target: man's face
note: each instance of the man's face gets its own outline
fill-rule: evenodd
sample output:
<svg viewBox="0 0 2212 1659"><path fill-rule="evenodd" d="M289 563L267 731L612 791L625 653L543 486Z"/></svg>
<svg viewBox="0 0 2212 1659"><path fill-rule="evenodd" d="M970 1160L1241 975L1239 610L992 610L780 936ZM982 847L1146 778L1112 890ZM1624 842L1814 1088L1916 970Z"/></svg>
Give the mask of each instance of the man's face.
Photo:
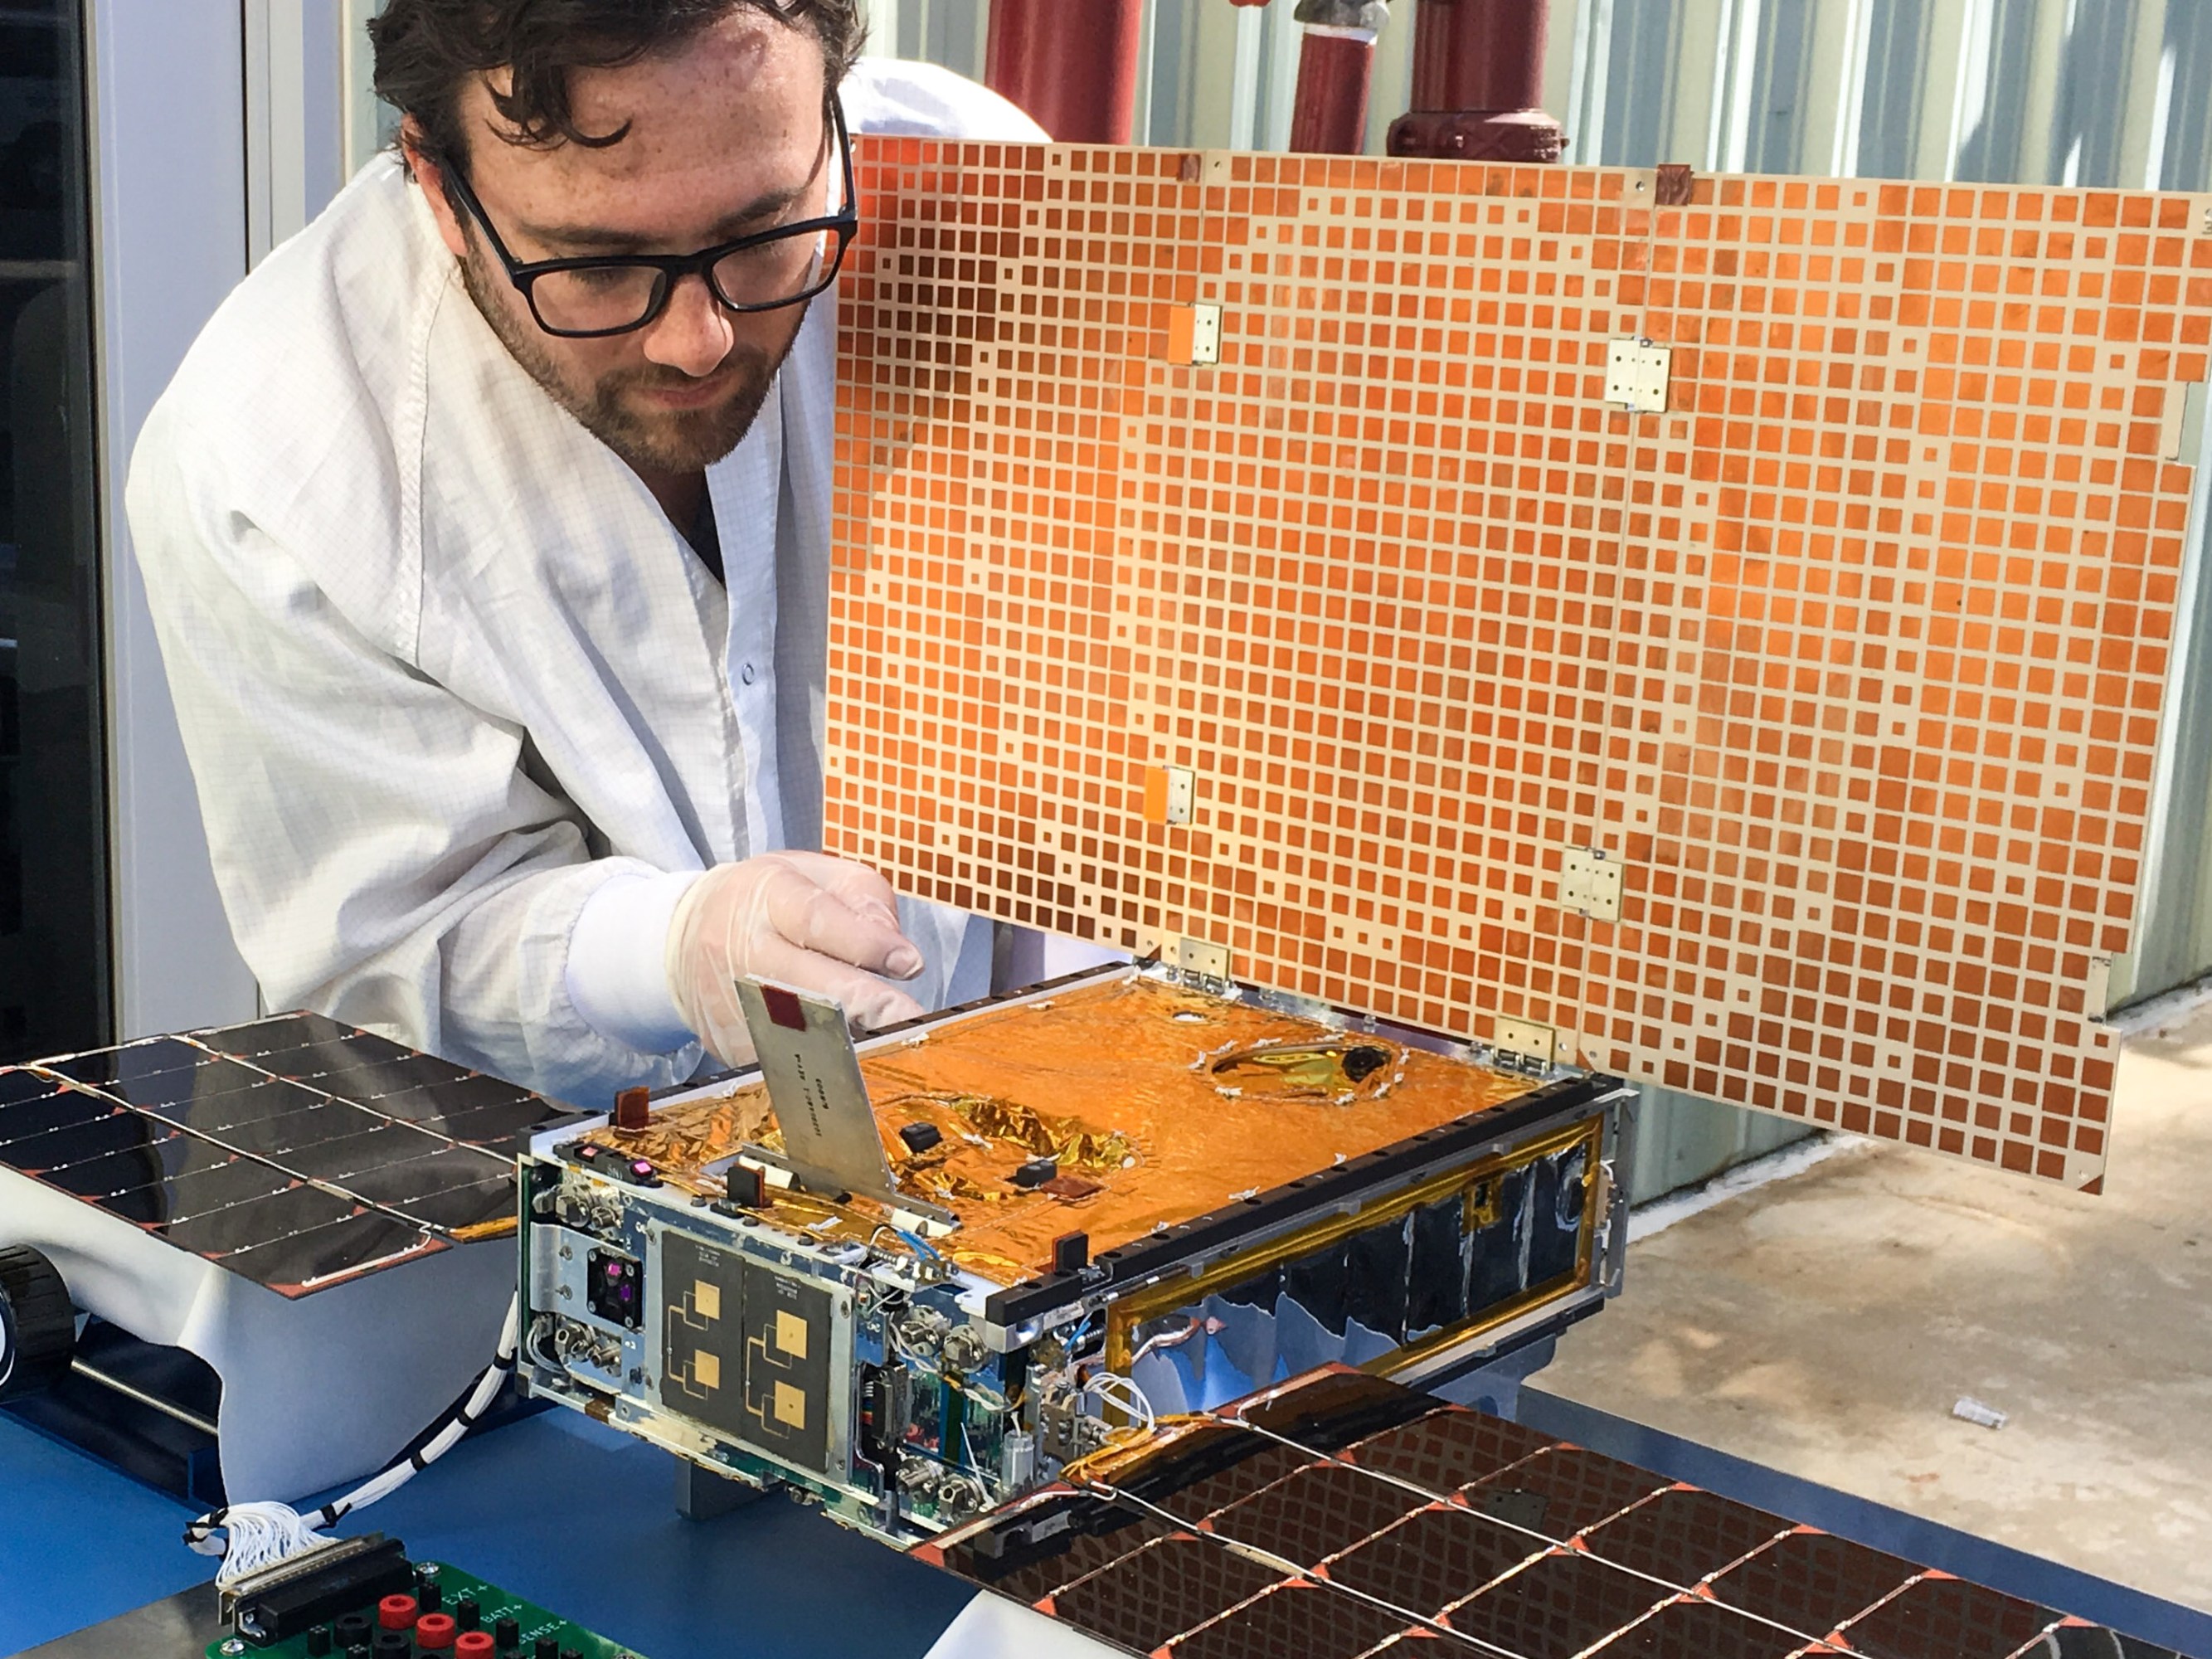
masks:
<svg viewBox="0 0 2212 1659"><path fill-rule="evenodd" d="M504 143L488 89L471 83L461 105L469 182L511 254L523 263L564 257L692 252L780 223L825 213L836 183L835 140L826 129L823 57L812 36L741 8L669 54L614 70L578 71L570 82L575 125L587 134L630 128L622 142L603 149L566 143L543 149ZM644 329L599 339L568 339L544 332L477 227L465 224L434 167L417 168L447 243L459 258L470 295L511 353L566 410L644 476L690 474L729 454L750 428L803 319L803 305L747 314L726 311L696 276L678 283L661 313Z"/></svg>

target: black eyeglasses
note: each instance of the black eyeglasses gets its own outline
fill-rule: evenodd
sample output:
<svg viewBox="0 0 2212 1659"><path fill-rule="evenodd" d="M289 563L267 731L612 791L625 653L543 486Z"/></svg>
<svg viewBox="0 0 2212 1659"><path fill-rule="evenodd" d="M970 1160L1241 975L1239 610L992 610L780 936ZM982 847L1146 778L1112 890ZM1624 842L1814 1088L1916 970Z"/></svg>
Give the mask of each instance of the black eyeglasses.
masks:
<svg viewBox="0 0 2212 1659"><path fill-rule="evenodd" d="M721 306L738 313L763 312L803 302L832 285L858 224L851 149L841 105L833 95L824 112L842 158L842 191L839 212L776 227L690 254L569 258L522 263L511 254L459 169L448 165L442 173L453 196L482 228L514 286L524 295L540 328L555 336L580 338L611 336L646 327L662 313L679 278L697 274Z"/></svg>

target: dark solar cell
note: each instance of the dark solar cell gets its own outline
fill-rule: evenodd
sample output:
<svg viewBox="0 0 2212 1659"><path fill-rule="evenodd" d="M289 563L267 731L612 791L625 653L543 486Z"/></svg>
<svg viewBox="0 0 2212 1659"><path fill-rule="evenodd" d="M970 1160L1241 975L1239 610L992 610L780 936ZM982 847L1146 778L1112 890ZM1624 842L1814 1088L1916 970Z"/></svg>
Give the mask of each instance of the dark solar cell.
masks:
<svg viewBox="0 0 2212 1659"><path fill-rule="evenodd" d="M2070 1622L2031 1641L2019 1654L2016 1659L2185 1659L2180 1654L2104 1627Z"/></svg>
<svg viewBox="0 0 2212 1659"><path fill-rule="evenodd" d="M1720 1601L1813 1636L1824 1637L1893 1592L1917 1573L1918 1569L1901 1559L1817 1531L1796 1530L1768 1545L1711 1582L1711 1593Z"/></svg>
<svg viewBox="0 0 2212 1659"><path fill-rule="evenodd" d="M562 1115L550 1115L546 1102L536 1096L526 1096L508 1103L485 1106L447 1113L435 1127L459 1140L516 1152L530 1134L561 1121Z"/></svg>
<svg viewBox="0 0 2212 1659"><path fill-rule="evenodd" d="M1179 1534L1146 1545L1127 1557L1054 1593L1050 1608L1058 1618L1146 1654L1284 1579L1216 1541Z"/></svg>
<svg viewBox="0 0 2212 1659"><path fill-rule="evenodd" d="M1449 1408L1430 1412L1414 1421L1359 1441L1346 1454L1357 1464L1410 1481L1441 1498L1556 1443L1551 1437L1515 1424L1474 1412Z"/></svg>
<svg viewBox="0 0 2212 1659"><path fill-rule="evenodd" d="M1180 1519L1194 1522L1315 1462L1313 1455L1249 1431L1224 1427L1221 1431L1177 1446L1176 1457L1159 1466L1148 1465L1120 1484L1133 1497L1153 1504Z"/></svg>
<svg viewBox="0 0 2212 1659"><path fill-rule="evenodd" d="M526 1092L502 1079L465 1071L428 1055L412 1055L404 1060L359 1066L346 1073L349 1097L367 1101L402 1101L421 1109L483 1103L515 1097Z"/></svg>
<svg viewBox="0 0 2212 1659"><path fill-rule="evenodd" d="M1299 1472L1218 1512L1209 1524L1214 1532L1306 1568L1361 1542L1425 1504L1421 1496L1343 1464L1330 1464Z"/></svg>
<svg viewBox="0 0 2212 1659"><path fill-rule="evenodd" d="M163 1219L182 1222L298 1185L296 1177L261 1163L204 1146L194 1148L182 1167L165 1174L158 1187L162 1197Z"/></svg>
<svg viewBox="0 0 2212 1659"><path fill-rule="evenodd" d="M444 1249L449 1246L418 1228L378 1212L363 1211L328 1226L239 1249L221 1258L221 1264L288 1297L313 1291L320 1281L389 1264L407 1256Z"/></svg>
<svg viewBox="0 0 2212 1659"><path fill-rule="evenodd" d="M513 1162L501 1154L533 1130L574 1115L524 1091L317 1015L287 1014L182 1037L157 1038L0 1072L0 1161L285 1293L424 1250L423 1229L461 1231L513 1217Z"/></svg>
<svg viewBox="0 0 2212 1659"><path fill-rule="evenodd" d="M1313 1584L1292 1583L1266 1593L1248 1605L1170 1644L1167 1651L1177 1659L1281 1659L1294 1654L1300 1659L1357 1659L1406 1627L1406 1621L1387 1612ZM1417 1651L1436 1653L1436 1659L1447 1659L1441 1650L1424 1649Z"/></svg>
<svg viewBox="0 0 2212 1659"><path fill-rule="evenodd" d="M1471 1600L1447 1610L1446 1621L1454 1629L1526 1659L1569 1659L1630 1625L1669 1595L1666 1590L1577 1552L1559 1552L1546 1556Z"/></svg>
<svg viewBox="0 0 2212 1659"><path fill-rule="evenodd" d="M1525 1432L1478 1413L1431 1410L1362 1436L1344 1461L1322 1461L1231 1428L1186 1430L1133 1468L1148 1502L1184 1511L1212 1511L1206 1526L1164 1540L1136 1526L1066 1545L1024 1537L1021 1504L988 1553L1012 1565L982 1570L975 1539L945 1553L948 1567L1029 1600L1085 1563L1099 1564L1038 1604L1137 1651L1242 1659L1243 1655L1359 1655L1361 1659L1443 1659L1461 1650L1497 1659L2179 1659L2175 1654L1911 1565L1577 1447L1530 1445ZM1297 1399L1307 1384L1286 1384L1265 1402L1271 1421L1334 1431L1355 1411L1389 1419L1389 1385L1335 1373L1316 1380L1328 1397L1308 1411ZM1376 1474L1448 1471L1474 1445L1482 1459L1522 1459L1393 1521L1401 1490ZM1300 1569L1274 1580L1245 1551L1261 1550Z"/></svg>
<svg viewBox="0 0 2212 1659"><path fill-rule="evenodd" d="M398 1129L386 1120L356 1106L313 1093L297 1085L278 1084L271 1086L292 1092L292 1107L212 1136L235 1149L276 1161L305 1175L331 1178L353 1167L374 1167L377 1163L403 1160L424 1150L420 1132ZM384 1135L382 1158L369 1153L366 1164L356 1164L349 1143L368 1135Z"/></svg>
<svg viewBox="0 0 2212 1659"><path fill-rule="evenodd" d="M357 1033L341 1040L303 1042L295 1046L252 1054L252 1064L277 1075L302 1078L331 1075L374 1076L379 1066L400 1064L422 1057L398 1044L367 1033ZM459 1071L442 1060L433 1062L453 1073Z"/></svg>
<svg viewBox="0 0 2212 1659"><path fill-rule="evenodd" d="M1441 1505L1427 1508L1329 1561L1323 1570L1330 1581L1426 1619L1507 1574L1543 1550L1543 1544L1458 1508Z"/></svg>
<svg viewBox="0 0 2212 1659"><path fill-rule="evenodd" d="M1707 1601L1685 1598L1673 1601L1595 1650L1589 1659L1785 1659L1805 1647L1801 1638Z"/></svg>
<svg viewBox="0 0 2212 1659"><path fill-rule="evenodd" d="M1117 1562L1147 1543L1174 1534L1176 1528L1141 1513L1085 1494L1054 1494L1036 1504L1017 1504L1005 1526L987 1539L945 1548L946 1567L1019 1601L1036 1602L1062 1587Z"/></svg>
<svg viewBox="0 0 2212 1659"><path fill-rule="evenodd" d="M0 1115L4 1115L7 1109L20 1103L54 1093L59 1085L53 1079L40 1073L17 1066L0 1067Z"/></svg>
<svg viewBox="0 0 2212 1659"><path fill-rule="evenodd" d="M98 1156L145 1146L155 1132L145 1119L88 1095L79 1101L70 1097L57 1121L51 1117L36 1131L0 1141L0 1161L30 1174L80 1164Z"/></svg>
<svg viewBox="0 0 2212 1659"><path fill-rule="evenodd" d="M383 1198L372 1190L362 1195L374 1198L386 1207L436 1229L453 1231L472 1228L494 1220L511 1218L515 1215L515 1195L512 1182L503 1176L426 1191L398 1190ZM376 1188L380 1182L373 1176L348 1182L349 1189L356 1187ZM400 1166L402 1174L417 1167Z"/></svg>
<svg viewBox="0 0 2212 1659"><path fill-rule="evenodd" d="M45 1094L28 1096L0 1104L0 1162L16 1163L7 1149L67 1124L81 1124L116 1115L115 1104L95 1096L53 1084Z"/></svg>
<svg viewBox="0 0 2212 1659"><path fill-rule="evenodd" d="M1702 1491L1678 1488L1661 1492L1589 1531L1583 1541L1594 1554L1617 1565L1685 1588L1730 1566L1790 1528L1785 1519Z"/></svg>
<svg viewBox="0 0 2212 1659"><path fill-rule="evenodd" d="M1361 1372L1331 1372L1245 1405L1236 1412L1237 1419L1320 1452L1334 1453L1358 1441L1433 1411L1433 1399Z"/></svg>
<svg viewBox="0 0 2212 1659"><path fill-rule="evenodd" d="M286 1114L319 1109L332 1103L328 1095L286 1080L266 1078L239 1066L236 1070L251 1077L252 1083L233 1089L212 1090L161 1103L133 1097L129 1103L151 1114L188 1127L213 1139L234 1139L239 1132Z"/></svg>
<svg viewBox="0 0 2212 1659"><path fill-rule="evenodd" d="M193 1039L217 1052L250 1057L257 1054L283 1051L311 1042L340 1042L366 1035L325 1016L301 1010L235 1025L206 1030L191 1034Z"/></svg>
<svg viewBox="0 0 2212 1659"><path fill-rule="evenodd" d="M1847 1626L1842 1632L1851 1648L1874 1659L2007 1659L2058 1619L2053 1612L1955 1578L1929 1576Z"/></svg>
<svg viewBox="0 0 2212 1659"><path fill-rule="evenodd" d="M143 1144L121 1150L106 1152L89 1159L41 1172L41 1179L70 1194L100 1203L102 1207L115 1207L103 1201L115 1195L165 1184L166 1170L158 1145ZM160 1220L159 1212L149 1209L142 1214L132 1214L132 1220Z"/></svg>
<svg viewBox="0 0 2212 1659"><path fill-rule="evenodd" d="M357 1212L359 1206L349 1200L313 1187L295 1185L269 1194L172 1222L164 1230L165 1236L177 1247L219 1260L259 1245L290 1238L341 1223Z"/></svg>
<svg viewBox="0 0 2212 1659"><path fill-rule="evenodd" d="M1561 1447L1538 1454L1465 1490L1464 1499L1479 1513L1491 1514L1561 1541L1622 1511L1641 1498L1671 1484L1666 1478L1582 1448Z"/></svg>
<svg viewBox="0 0 2212 1659"><path fill-rule="evenodd" d="M39 1063L43 1069L104 1089L120 1083L148 1081L161 1076L188 1075L208 1060L208 1055L191 1045L172 1038L161 1038Z"/></svg>

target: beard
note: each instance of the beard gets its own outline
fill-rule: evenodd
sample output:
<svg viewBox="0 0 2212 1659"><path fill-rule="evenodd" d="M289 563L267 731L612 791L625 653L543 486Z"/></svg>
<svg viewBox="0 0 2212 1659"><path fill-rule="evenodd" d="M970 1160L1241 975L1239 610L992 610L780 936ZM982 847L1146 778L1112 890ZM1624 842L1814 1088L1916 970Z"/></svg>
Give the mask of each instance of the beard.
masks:
<svg viewBox="0 0 2212 1659"><path fill-rule="evenodd" d="M555 401L624 462L641 473L682 474L697 471L724 459L737 447L758 416L776 374L797 339L796 327L774 357L756 345L737 342L714 373L732 375L732 389L722 402L699 409L653 409L633 394L694 387L696 378L672 367L649 363L604 374L585 388L577 387L554 357L533 317L501 302L501 292L479 264L480 250L472 245L470 257L459 261L465 287L480 313L513 356Z"/></svg>

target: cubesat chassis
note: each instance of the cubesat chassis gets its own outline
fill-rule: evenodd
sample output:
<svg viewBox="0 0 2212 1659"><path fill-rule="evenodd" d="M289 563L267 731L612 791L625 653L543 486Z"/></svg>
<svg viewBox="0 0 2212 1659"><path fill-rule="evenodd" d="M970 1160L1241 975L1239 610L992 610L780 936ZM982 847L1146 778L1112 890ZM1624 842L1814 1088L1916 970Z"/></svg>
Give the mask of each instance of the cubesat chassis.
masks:
<svg viewBox="0 0 2212 1659"><path fill-rule="evenodd" d="M1421 1386L1439 1387L1589 1315L1620 1288L1634 1091L1617 1080L1547 1066L1282 995L1154 964L1104 970L947 1011L860 1042L859 1060L966 1021L1118 978L1142 977L1233 1004L1293 1014L1332 1031L1371 1033L1465 1067L1476 1110L1100 1249L1069 1251L1012 1283L963 1268L921 1239L926 1217L892 1211L867 1243L822 1236L616 1154L607 1119L538 1134L520 1162L521 1374L528 1388L748 1486L782 1488L856 1529L903 1547L1033 1489L1138 1419L1152 1404L1103 1376L1164 1376L1154 1342L1224 1341L1224 1322L1291 1327L1335 1358L1349 1332L1366 1370ZM768 1158L738 1157L715 1166L735 1192L773 1191L789 1178ZM742 1075L656 1098L656 1114L744 1083ZM1275 1379L1219 1364L1218 1396ZM1498 1102L1498 1072L1517 1073L1516 1093ZM1176 1149L1169 1133L1152 1162L1171 1164ZM1200 1409L1218 1401L1192 1397L1160 1405Z"/></svg>

